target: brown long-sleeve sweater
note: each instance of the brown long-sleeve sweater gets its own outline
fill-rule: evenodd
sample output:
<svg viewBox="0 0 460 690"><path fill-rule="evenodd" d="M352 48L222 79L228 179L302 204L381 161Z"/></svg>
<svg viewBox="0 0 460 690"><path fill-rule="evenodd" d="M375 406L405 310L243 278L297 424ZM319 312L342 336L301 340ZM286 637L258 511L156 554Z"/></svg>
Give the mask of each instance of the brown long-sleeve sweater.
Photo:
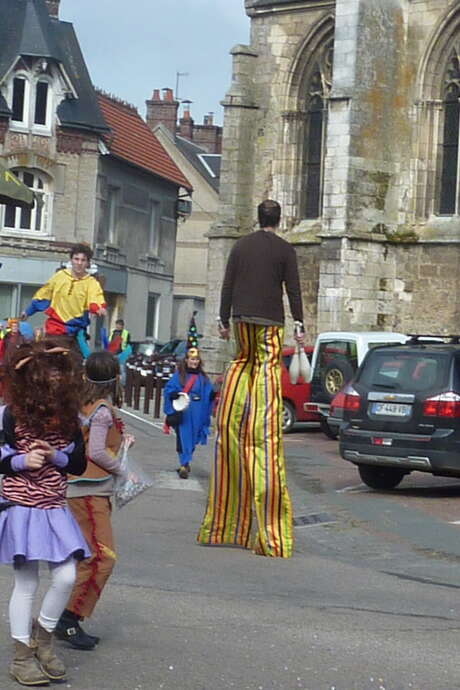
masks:
<svg viewBox="0 0 460 690"><path fill-rule="evenodd" d="M228 260L221 294L220 317L223 324L227 328L231 314L234 318L253 317L281 326L284 322L283 284L287 293L292 316L296 321L303 322L303 313L296 254L294 248L287 242L278 236L272 231L260 230L240 238L233 247Z"/></svg>

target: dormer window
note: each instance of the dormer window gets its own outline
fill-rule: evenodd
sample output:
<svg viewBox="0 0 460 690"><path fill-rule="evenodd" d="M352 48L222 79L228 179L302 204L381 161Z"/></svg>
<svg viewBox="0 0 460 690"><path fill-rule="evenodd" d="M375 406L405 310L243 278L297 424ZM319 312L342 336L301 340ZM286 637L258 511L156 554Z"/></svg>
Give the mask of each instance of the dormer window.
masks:
<svg viewBox="0 0 460 690"><path fill-rule="evenodd" d="M51 135L53 112L53 78L49 70L48 64L43 62L26 69L24 62L20 71L15 72L10 83L9 94L9 104L12 111L11 125L12 129L32 131L32 133ZM44 63L46 66L45 71L41 70Z"/></svg>
<svg viewBox="0 0 460 690"><path fill-rule="evenodd" d="M34 124L46 126L48 122L48 98L49 86L48 82L42 79L39 79L36 84L35 105Z"/></svg>
<svg viewBox="0 0 460 690"><path fill-rule="evenodd" d="M25 76L18 76L13 79L12 111L12 122L25 123L26 119L26 113L28 113L29 107L29 97L30 91L28 78L27 80Z"/></svg>

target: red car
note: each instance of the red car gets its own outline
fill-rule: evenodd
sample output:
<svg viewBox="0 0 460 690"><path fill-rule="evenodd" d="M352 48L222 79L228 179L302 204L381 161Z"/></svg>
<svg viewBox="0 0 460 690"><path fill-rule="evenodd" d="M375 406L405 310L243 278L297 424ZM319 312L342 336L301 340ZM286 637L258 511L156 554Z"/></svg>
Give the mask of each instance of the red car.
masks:
<svg viewBox="0 0 460 690"><path fill-rule="evenodd" d="M303 407L304 403L310 400L311 384L305 383L301 377L296 384L292 384L289 377L289 367L294 351L294 347L284 347L282 359L282 372L281 377L283 401L283 431L286 433L290 432L296 422L320 422L320 414L312 412L305 412ZM223 376L218 376L215 382L215 387L217 392L214 411L216 409L223 378ZM305 346L305 351L310 361L313 348L310 346Z"/></svg>
<svg viewBox="0 0 460 690"><path fill-rule="evenodd" d="M305 383L301 376L296 384L292 384L289 377L289 367L295 348L292 346L283 348L282 367L282 377L281 375L283 402L284 403L283 414L283 431L286 433L290 432L296 422L320 422L320 414L313 412L306 412L304 409L304 403L310 400L311 392L311 383ZM313 346L305 346L304 349L311 364L311 357L313 350Z"/></svg>

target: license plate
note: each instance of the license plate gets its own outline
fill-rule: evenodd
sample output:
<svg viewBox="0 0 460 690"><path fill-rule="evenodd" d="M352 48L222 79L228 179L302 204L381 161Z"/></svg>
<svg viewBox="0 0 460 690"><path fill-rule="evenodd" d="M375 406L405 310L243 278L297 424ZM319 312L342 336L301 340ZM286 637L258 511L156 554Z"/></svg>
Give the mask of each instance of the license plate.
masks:
<svg viewBox="0 0 460 690"><path fill-rule="evenodd" d="M411 406L406 404L396 403L378 402L372 404L371 411L374 415L382 415L389 416L404 417L409 416L411 411Z"/></svg>

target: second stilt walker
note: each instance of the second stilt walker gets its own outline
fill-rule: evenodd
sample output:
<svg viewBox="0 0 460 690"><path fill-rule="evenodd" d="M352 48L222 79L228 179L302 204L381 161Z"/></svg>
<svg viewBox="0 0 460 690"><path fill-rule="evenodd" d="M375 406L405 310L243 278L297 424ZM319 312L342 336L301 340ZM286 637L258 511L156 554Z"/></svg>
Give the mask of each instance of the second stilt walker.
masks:
<svg viewBox="0 0 460 690"><path fill-rule="evenodd" d="M293 247L274 233L280 222L281 208L276 201L266 200L257 207L260 230L242 237L235 244L228 259L221 297L219 331L222 338L228 339L230 313L234 322L237 354L225 375L217 418L217 437L209 490L208 504L198 537L198 542L207 545L228 544L251 548L260 555L289 558L293 551L292 506L287 486L282 431L281 360L284 328L283 286L287 292L291 313L298 326L295 337L300 344L304 342L302 304L296 255ZM253 512L257 522L253 533Z"/></svg>

